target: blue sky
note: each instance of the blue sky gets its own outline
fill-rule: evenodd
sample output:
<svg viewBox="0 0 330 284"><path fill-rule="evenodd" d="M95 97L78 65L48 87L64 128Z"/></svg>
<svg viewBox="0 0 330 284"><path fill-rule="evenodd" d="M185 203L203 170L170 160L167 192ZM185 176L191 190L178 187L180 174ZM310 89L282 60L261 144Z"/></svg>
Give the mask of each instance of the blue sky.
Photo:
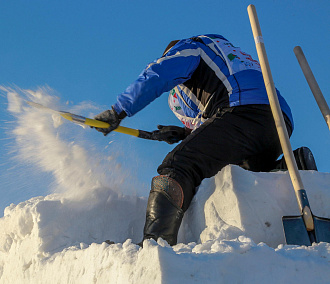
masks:
<svg viewBox="0 0 330 284"><path fill-rule="evenodd" d="M0 86L17 86L24 89L34 89L47 85L56 91L62 102L70 101L73 105L85 101L91 101L101 106L101 110L108 108L115 102L116 98L138 75L147 64L160 56L169 41L205 33L216 33L221 34L257 59L255 46L247 12L247 6L252 3L256 6L275 84L291 106L295 121L295 130L291 140L292 147L308 146L312 149L320 171L329 172L330 149L330 135L326 125L294 55L293 48L297 45L301 46L329 105L330 103L328 76L330 41L330 5L328 0L256 1L194 1L171 1L76 1L11 0L0 2ZM33 179L19 178L17 173L25 167L12 159L11 148L14 144L14 140L8 138L6 131L11 128L13 118L6 109L7 99L1 95L0 100L0 160L0 197L0 210L12 202L16 203L32 196L45 194L45 183L41 184L36 172ZM89 135L101 149L112 139L122 150L121 161L125 167L130 168L141 181L147 183L156 173L156 168L163 158L173 147L161 142L147 141L120 134L112 134L106 138L98 133L88 129ZM164 95L135 116L124 120L122 125L152 131L159 124L180 124L167 107L167 94Z"/></svg>

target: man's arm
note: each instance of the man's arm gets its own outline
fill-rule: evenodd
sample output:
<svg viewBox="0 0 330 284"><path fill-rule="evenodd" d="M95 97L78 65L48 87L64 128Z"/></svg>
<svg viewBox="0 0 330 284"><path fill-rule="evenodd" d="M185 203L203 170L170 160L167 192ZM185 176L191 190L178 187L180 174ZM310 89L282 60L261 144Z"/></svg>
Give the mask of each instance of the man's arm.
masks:
<svg viewBox="0 0 330 284"><path fill-rule="evenodd" d="M170 90L177 85L181 84L190 79L193 73L196 69L200 61L200 51L199 44L189 39L186 39L178 42L167 54L147 66L139 76L137 80L130 85L125 91L117 97L117 103L112 106L117 113L125 112L128 116L132 116L161 95L161 94Z"/></svg>

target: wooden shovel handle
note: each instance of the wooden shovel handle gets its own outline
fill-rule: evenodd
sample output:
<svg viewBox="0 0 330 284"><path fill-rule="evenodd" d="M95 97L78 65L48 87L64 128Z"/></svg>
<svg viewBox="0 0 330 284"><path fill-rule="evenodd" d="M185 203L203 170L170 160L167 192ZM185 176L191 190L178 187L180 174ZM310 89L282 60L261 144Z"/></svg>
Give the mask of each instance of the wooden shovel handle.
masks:
<svg viewBox="0 0 330 284"><path fill-rule="evenodd" d="M302 181L292 150L282 112L280 106L272 76L265 48L260 26L255 7L254 5L248 5L248 11L259 60L271 108L275 122L281 145L290 176L295 192L300 210L302 212L307 230L314 230L314 225L312 215Z"/></svg>
<svg viewBox="0 0 330 284"><path fill-rule="evenodd" d="M293 154L286 127L279 103L276 91L267 56L259 23L254 5L248 5L248 11L250 20L259 60L261 67L266 89L268 96L271 108L274 118L277 130L284 155L293 184L295 190L303 189L303 186L295 160Z"/></svg>
<svg viewBox="0 0 330 284"><path fill-rule="evenodd" d="M328 126L328 127L330 131L330 112L329 107L324 97L314 76L312 71L302 50L300 46L296 46L294 49L294 52L301 68L310 88L318 105L325 120Z"/></svg>

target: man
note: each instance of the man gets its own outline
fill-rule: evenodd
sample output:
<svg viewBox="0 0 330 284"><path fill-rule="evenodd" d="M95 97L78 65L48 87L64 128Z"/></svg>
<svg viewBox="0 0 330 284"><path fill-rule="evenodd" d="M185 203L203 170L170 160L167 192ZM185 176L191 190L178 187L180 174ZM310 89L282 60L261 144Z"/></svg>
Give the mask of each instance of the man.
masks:
<svg viewBox="0 0 330 284"><path fill-rule="evenodd" d="M106 135L119 126L120 122L127 116L131 117L165 92L170 91L169 104L173 112L183 123L186 127L170 126L160 126L152 134L154 139L171 143L183 141L169 153L158 168L159 175L152 179L151 189L148 201L143 240L151 238L156 240L160 237L164 239L171 245L176 245L178 231L185 211L188 209L196 189L203 179L213 176L225 166L232 163L253 171L270 171L280 164L283 169L283 161L275 162L282 152L275 125L270 108L259 63L249 55L220 35L208 34L171 42L161 57L147 66L136 80L118 98L112 109L103 112L94 118L111 124L108 129L96 129ZM293 129L293 121L290 109L283 97L277 91L281 107L290 136ZM300 148L296 154L306 165L300 167L316 169L313 158L308 148Z"/></svg>

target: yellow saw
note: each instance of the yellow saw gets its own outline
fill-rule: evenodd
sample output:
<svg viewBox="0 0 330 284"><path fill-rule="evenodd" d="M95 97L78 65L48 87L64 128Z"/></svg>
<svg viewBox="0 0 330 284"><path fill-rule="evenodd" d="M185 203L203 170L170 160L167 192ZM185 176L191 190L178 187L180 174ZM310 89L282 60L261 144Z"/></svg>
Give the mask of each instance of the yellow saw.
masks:
<svg viewBox="0 0 330 284"><path fill-rule="evenodd" d="M48 112L57 114L70 121L83 126L89 126L99 128L107 128L111 126L106 122L101 121L74 114L69 112L63 111L58 111L42 105L41 104L30 101L26 101L27 104L36 108L41 109ZM126 134L137 137L150 140L154 140L152 137L152 133L146 131L120 126L113 131L115 131L121 133Z"/></svg>

